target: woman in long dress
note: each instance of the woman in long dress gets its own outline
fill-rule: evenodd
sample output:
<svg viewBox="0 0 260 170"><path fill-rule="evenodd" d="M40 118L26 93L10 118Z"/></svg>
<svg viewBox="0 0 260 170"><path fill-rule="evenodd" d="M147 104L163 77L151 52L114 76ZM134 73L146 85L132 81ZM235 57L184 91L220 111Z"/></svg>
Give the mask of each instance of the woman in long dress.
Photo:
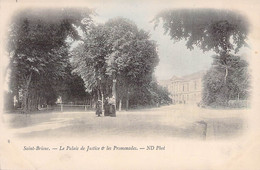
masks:
<svg viewBox="0 0 260 170"><path fill-rule="evenodd" d="M110 116L112 117L116 117L116 105L115 96L112 96L110 99L109 104L110 102Z"/></svg>
<svg viewBox="0 0 260 170"><path fill-rule="evenodd" d="M104 106L104 116L109 116L110 115L109 111L109 107L110 107L108 102L109 98L108 97L105 99Z"/></svg>
<svg viewBox="0 0 260 170"><path fill-rule="evenodd" d="M99 99L96 105L96 116L97 114L99 118L101 114L102 116L102 103Z"/></svg>

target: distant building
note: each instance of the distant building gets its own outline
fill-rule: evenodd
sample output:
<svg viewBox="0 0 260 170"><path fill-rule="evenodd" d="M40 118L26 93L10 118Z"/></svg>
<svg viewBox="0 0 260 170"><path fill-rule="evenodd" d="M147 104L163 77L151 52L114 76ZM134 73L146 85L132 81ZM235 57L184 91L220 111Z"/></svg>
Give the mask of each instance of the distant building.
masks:
<svg viewBox="0 0 260 170"><path fill-rule="evenodd" d="M169 80L164 80L159 82L160 85L167 88L171 95L171 96L173 103L193 104L197 104L198 103L202 100L202 80L205 73L204 71L200 71L200 72L195 73L181 77L178 77L174 76Z"/></svg>

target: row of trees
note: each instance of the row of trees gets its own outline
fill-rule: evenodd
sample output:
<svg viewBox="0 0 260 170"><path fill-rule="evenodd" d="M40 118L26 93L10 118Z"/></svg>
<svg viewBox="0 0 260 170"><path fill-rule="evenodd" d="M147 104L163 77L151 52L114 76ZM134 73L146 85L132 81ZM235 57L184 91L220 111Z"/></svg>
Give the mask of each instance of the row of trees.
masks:
<svg viewBox="0 0 260 170"><path fill-rule="evenodd" d="M159 62L156 43L151 40L148 33L140 29L131 21L121 18L112 19L104 24L94 24L91 18L93 12L87 9L81 10L62 10L28 10L17 14L10 24L9 34L7 47L10 58L10 87L12 96L21 96L22 107L25 112L36 110L39 104L53 104L59 95L68 100L75 98L83 101L87 96L96 99L102 99L113 96L117 97L118 105L128 108L129 105L145 105L158 103L163 100L167 102L170 101L166 90L158 86L153 75L154 69ZM236 96L244 99L248 97L249 79L247 68L247 63L235 54L242 46L246 46L249 25L247 19L238 13L232 11L207 9L199 10L191 10L185 9L164 11L158 14L153 21L156 27L162 20L165 33L170 35L174 41L186 40L186 47L192 50L194 45L205 51L212 51L216 53L212 69L205 75L204 102L208 104L220 99L225 103ZM211 97L219 93L221 97ZM72 42L78 42L77 46Z"/></svg>
<svg viewBox="0 0 260 170"><path fill-rule="evenodd" d="M203 100L204 104L209 105L215 102L222 105L226 105L230 99L247 99L249 95L250 81L250 77L248 71L248 64L245 60L241 59L241 56L235 55L240 49L242 47L247 45L246 41L249 30L249 24L247 18L237 12L226 10L202 9L181 9L179 10L172 10L164 11L158 14L153 21L156 28L161 20L166 34L167 34L175 41L185 40L187 48L191 50L196 46L205 52L208 51L213 51L217 54L213 58L212 68L207 73L204 77Z"/></svg>
<svg viewBox="0 0 260 170"><path fill-rule="evenodd" d="M23 111L26 112L37 110L39 105L46 104L52 104L56 101L57 97L65 92L67 97L75 97L70 93L73 88L79 88L73 83L75 79L80 82L79 79L71 74L71 67L68 56L69 44L65 41L70 37L77 39L80 37L74 27L85 27L86 23L80 22L84 18L90 18L92 11L88 10L77 11L68 9L66 10L31 10L23 11L14 16L10 24L8 42L7 47L10 58L9 66L10 72L10 83L9 81L12 96L16 96L21 103Z"/></svg>
<svg viewBox="0 0 260 170"><path fill-rule="evenodd" d="M119 104L127 108L130 105L146 105L158 103L163 100L168 102L170 101L167 91L158 86L155 79L152 75L156 66L159 62L156 43L151 40L148 33L140 29L131 21L121 18L112 19L104 24L96 25L92 19L93 11L87 9L81 10L62 9L60 10L31 10L23 11L15 16L10 24L9 34L7 47L10 58L9 71L10 69L10 92L12 96L16 96L21 103L23 112L30 112L38 109L38 105L47 104L54 104L58 97L62 95L62 101L78 101L103 99L106 97L116 96Z"/></svg>
<svg viewBox="0 0 260 170"><path fill-rule="evenodd" d="M157 50L157 46L155 42L151 40L149 34L142 30L138 29L136 25L130 20L122 18L116 18L110 20L104 24L94 25L89 32L85 32L84 38L80 43L71 53L72 59L72 64L74 68L74 72L81 76L89 93L95 94L97 98L103 101L106 97L116 96L119 107L124 106L127 110L130 105L146 105L158 103L164 99L166 101L170 101L170 97L162 97L167 94L167 91L162 91L155 81L155 78L152 76L155 68L159 61Z"/></svg>

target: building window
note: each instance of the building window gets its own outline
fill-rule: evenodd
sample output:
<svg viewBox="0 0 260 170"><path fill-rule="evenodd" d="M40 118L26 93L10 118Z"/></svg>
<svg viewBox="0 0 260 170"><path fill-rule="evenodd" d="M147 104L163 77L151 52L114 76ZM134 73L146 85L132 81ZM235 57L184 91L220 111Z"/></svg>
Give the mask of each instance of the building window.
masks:
<svg viewBox="0 0 260 170"><path fill-rule="evenodd" d="M197 82L195 80L194 84L194 88L196 91L197 87Z"/></svg>

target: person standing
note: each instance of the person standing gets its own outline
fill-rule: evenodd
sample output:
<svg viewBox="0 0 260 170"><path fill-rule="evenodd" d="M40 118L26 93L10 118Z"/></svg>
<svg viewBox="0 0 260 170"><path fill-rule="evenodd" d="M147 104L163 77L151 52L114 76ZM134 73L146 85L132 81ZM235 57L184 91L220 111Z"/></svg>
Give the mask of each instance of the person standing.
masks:
<svg viewBox="0 0 260 170"><path fill-rule="evenodd" d="M108 96L105 100L104 105L104 116L109 116L110 112L109 114L109 101L107 100L109 100Z"/></svg>
<svg viewBox="0 0 260 170"><path fill-rule="evenodd" d="M110 111L110 116L112 117L116 117L116 103L115 96L112 96L110 99L110 103L109 101L110 104L110 108L111 106Z"/></svg>
<svg viewBox="0 0 260 170"><path fill-rule="evenodd" d="M102 116L102 104L101 100L98 100L96 106L96 116L97 114L99 118L101 114Z"/></svg>

